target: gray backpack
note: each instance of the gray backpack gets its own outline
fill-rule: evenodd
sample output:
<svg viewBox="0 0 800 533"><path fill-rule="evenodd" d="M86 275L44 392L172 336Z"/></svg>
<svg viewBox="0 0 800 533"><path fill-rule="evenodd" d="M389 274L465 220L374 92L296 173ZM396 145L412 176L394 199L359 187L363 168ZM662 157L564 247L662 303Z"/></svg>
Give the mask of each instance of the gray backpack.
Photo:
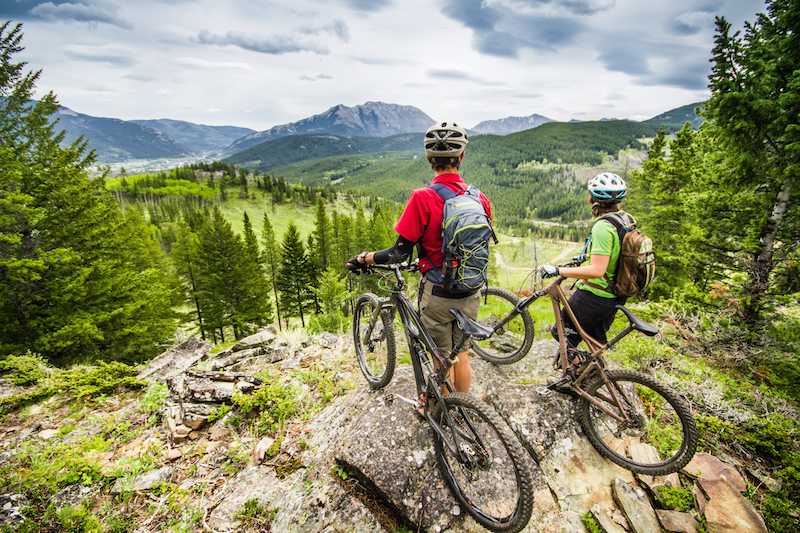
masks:
<svg viewBox="0 0 800 533"><path fill-rule="evenodd" d="M453 293L472 293L484 286L487 282L487 274L489 263L489 251L490 239L497 241L490 219L481 201L479 190L471 186L461 194L454 192L448 187L442 184L434 184L430 187L444 200L442 230L444 261L442 269L442 284L447 291Z"/></svg>

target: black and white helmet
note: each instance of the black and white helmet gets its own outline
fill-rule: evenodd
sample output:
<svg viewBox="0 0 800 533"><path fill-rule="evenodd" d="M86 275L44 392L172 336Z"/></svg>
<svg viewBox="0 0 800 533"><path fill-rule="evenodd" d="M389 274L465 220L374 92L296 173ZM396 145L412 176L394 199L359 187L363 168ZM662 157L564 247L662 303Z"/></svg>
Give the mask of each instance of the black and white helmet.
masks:
<svg viewBox="0 0 800 533"><path fill-rule="evenodd" d="M445 158L460 157L469 141L466 129L453 122L441 122L429 128L425 134L424 145L428 160L435 158L441 157Z"/></svg>
<svg viewBox="0 0 800 533"><path fill-rule="evenodd" d="M599 202L611 202L620 201L625 198L627 190L627 186L622 177L610 172L603 172L590 179L588 183L588 189L593 199Z"/></svg>

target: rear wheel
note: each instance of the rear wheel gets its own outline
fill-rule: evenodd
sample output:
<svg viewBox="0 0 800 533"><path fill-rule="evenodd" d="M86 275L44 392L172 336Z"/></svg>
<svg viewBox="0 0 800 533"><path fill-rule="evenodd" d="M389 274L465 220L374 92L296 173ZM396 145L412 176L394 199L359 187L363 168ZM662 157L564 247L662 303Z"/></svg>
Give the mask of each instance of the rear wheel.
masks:
<svg viewBox="0 0 800 533"><path fill-rule="evenodd" d="M531 517L533 502L532 475L525 452L510 428L485 404L466 394L452 393L442 399L445 409L440 404L434 407L432 415L444 434L444 439L437 433L435 448L437 462L443 476L461 505L479 524L492 531L517 532L527 525Z"/></svg>
<svg viewBox="0 0 800 533"><path fill-rule="evenodd" d="M483 359L496 364L509 364L517 362L529 352L534 338L534 323L527 309L515 315L488 339L479 341L473 340L472 345L473 351ZM481 292L482 300L478 315L478 322L491 329L512 313L520 299L508 290L496 287L486 287Z"/></svg>
<svg viewBox="0 0 800 533"><path fill-rule="evenodd" d="M379 389L385 387L390 381L394 373L396 361L395 341L392 314L384 306L384 302L374 294L367 293L362 295L357 299L353 316L353 330L354 344L358 362L362 372L369 385L373 389Z"/></svg>
<svg viewBox="0 0 800 533"><path fill-rule="evenodd" d="M587 436L599 453L613 462L636 473L657 476L676 472L688 463L694 455L697 444L697 431L694 419L687 402L670 389L646 374L625 370L605 371L608 383L599 374L585 389L600 405L581 399L577 411L577 418ZM603 411L602 406L618 416L620 411L614 398L616 394L627 413L627 421L621 421Z"/></svg>

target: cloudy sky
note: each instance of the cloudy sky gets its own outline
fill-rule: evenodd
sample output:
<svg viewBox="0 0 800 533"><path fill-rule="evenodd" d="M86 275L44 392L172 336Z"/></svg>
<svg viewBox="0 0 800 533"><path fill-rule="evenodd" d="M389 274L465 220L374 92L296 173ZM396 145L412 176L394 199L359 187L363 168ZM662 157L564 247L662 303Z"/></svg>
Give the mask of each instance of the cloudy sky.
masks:
<svg viewBox="0 0 800 533"><path fill-rule="evenodd" d="M436 119L456 120L470 126L484 119L539 113L559 120L613 117L641 119L706 97L706 76L715 15L722 14L738 26L764 7L756 0L148 0L0 0L0 18L25 22L25 58L32 67L45 69L39 88L56 91L64 105L88 114L126 118L173 118L212 124L232 124L261 129L314 114L340 102L351 106L370 100L416 105Z"/></svg>

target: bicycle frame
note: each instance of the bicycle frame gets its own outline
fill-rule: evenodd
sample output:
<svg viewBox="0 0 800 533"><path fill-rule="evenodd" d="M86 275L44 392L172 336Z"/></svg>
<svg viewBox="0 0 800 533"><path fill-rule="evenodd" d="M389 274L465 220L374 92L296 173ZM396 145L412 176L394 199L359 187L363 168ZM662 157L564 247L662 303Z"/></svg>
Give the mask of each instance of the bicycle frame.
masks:
<svg viewBox="0 0 800 533"><path fill-rule="evenodd" d="M425 418L445 445L463 461L469 460L462 451L458 442L459 438L456 431L452 429L455 448L453 448L445 437L443 429L434 419L429 410L430 398L439 403L443 398L440 387L444 387L449 393L454 390L446 375L453 363L451 357L460 352L468 340L463 336L448 358L444 356L423 324L419 314L404 292L405 282L399 266L372 265L371 269L390 271L395 274L396 283L390 290L390 296L386 298L380 309L396 310L399 312L411 357L419 403L423 408ZM448 427L453 428L453 422L448 410L444 409L443 414ZM468 426L477 439L483 444L471 422L465 419ZM431 373L425 369L425 361L435 366ZM375 324L376 314L370 323ZM431 354L432 360L425 356ZM421 342L423 349L418 349Z"/></svg>
<svg viewBox="0 0 800 533"><path fill-rule="evenodd" d="M519 301L513 310L497 324L492 328L496 332L517 315L521 313L534 302L543 296L547 296L551 299L559 345L559 364L563 372L571 377L571 387L576 394L590 402L605 413L621 422L628 422L630 419L620 400L619 394L630 404L623 392L616 386L612 387L605 373L605 362L602 356L608 350L634 330L631 326L627 327L606 344L601 343L592 337L583 329L570 306L566 294L560 285L567 279L560 275L548 286ZM590 362L581 369L577 375L573 375L569 359L564 322L562 318L562 307L574 325L580 337L586 344L590 353ZM622 414L614 413L595 397L584 390L583 386L589 377L596 371L600 374L607 388L611 392L612 398L607 398L602 395L598 395L609 403L614 403Z"/></svg>

